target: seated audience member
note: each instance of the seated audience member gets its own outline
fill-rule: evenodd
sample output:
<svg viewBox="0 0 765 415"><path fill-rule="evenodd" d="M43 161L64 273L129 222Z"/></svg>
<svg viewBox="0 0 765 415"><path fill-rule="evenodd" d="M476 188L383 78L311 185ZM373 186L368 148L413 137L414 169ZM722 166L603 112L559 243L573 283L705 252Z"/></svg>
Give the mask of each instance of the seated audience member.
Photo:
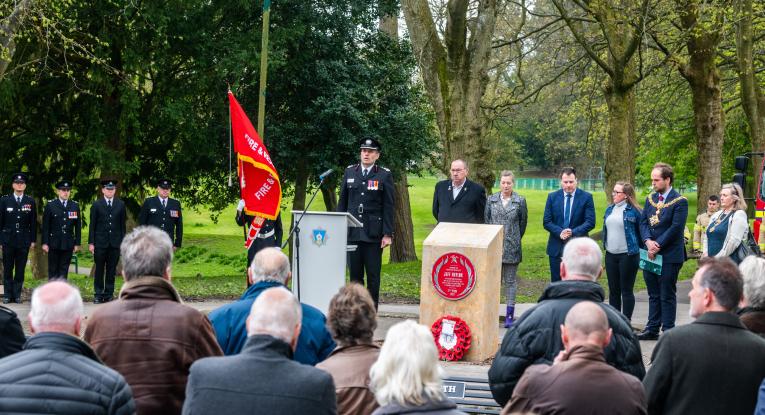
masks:
<svg viewBox="0 0 765 415"><path fill-rule="evenodd" d="M0 306L0 358L5 357L17 352L21 351L26 339L20 322L15 312L7 307Z"/></svg>
<svg viewBox="0 0 765 415"><path fill-rule="evenodd" d="M524 373L514 391L512 401L504 408L503 413L566 414L598 413L609 414L646 414L645 396L642 384L636 377L620 371L606 363L603 352L604 347L610 342L612 335L606 314L600 306L588 301L582 301L573 306L567 314L561 331L562 341L565 348L556 358L552 366L544 365L531 365Z"/></svg>
<svg viewBox="0 0 765 415"><path fill-rule="evenodd" d="M374 302L366 288L358 283L351 283L341 288L332 299L329 305L327 325L338 346L327 359L316 366L331 374L336 388L338 413L352 415L367 415L372 413L378 406L373 393L369 389L369 370L379 355L379 347L372 343L375 329L377 325Z"/></svg>
<svg viewBox="0 0 765 415"><path fill-rule="evenodd" d="M217 339L225 355L234 355L241 351L248 338L245 322L254 301L262 292L269 288L287 286L291 277L289 258L277 248L264 248L256 254L248 270L248 274L252 285L248 287L242 296L238 301L222 306L209 314L214 328ZM293 358L298 362L311 365L315 365L326 358L335 348L335 344L325 325L326 321L325 317L321 311L307 304L301 304L302 310L302 326L295 353Z"/></svg>
<svg viewBox="0 0 765 415"><path fill-rule="evenodd" d="M749 256L743 260L739 267L743 280L744 299L743 306L737 312L743 325L753 332L761 336L765 336L765 259L754 256Z"/></svg>
<svg viewBox="0 0 765 415"><path fill-rule="evenodd" d="M764 379L759 388L758 397L757 403L755 408L754 415L765 415L765 381Z"/></svg>
<svg viewBox="0 0 765 415"><path fill-rule="evenodd" d="M193 364L188 381L186 400L183 409L184 414L206 415L273 414L336 414L335 388L331 376L324 371L292 360L292 355L296 347L301 327L301 306L293 294L283 287L272 287L261 292L252 305L250 314L246 319L248 338L243 349L237 355L202 359Z"/></svg>
<svg viewBox="0 0 765 415"><path fill-rule="evenodd" d="M105 366L90 346L79 339L83 316L83 303L78 290L62 281L54 281L38 287L32 294L29 321L33 335L24 346L24 350L0 360L0 414L53 414L68 415L97 414L132 415L136 412L130 387L119 373Z"/></svg>
<svg viewBox="0 0 765 415"><path fill-rule="evenodd" d="M441 371L438 361L438 353L431 333L429 329L409 319L392 326L388 331L377 362L372 367L370 373L371 387L380 406L373 414L378 415L413 414L423 413L443 415L464 414L456 409L456 404L447 398L442 391Z"/></svg>
<svg viewBox="0 0 765 415"><path fill-rule="evenodd" d="M590 238L573 238L564 248L560 270L562 281L550 284L543 293L538 304L524 314L506 333L489 371L488 377L493 397L502 407L509 402L516 384L528 366L535 364L552 364L554 359L562 348L560 327L571 307L582 301L596 302L603 310L608 318L609 325L613 331L613 337L604 350L606 362L618 369L641 379L645 374L640 345L626 317L612 307L603 303L605 296L604 291L597 281L602 272L600 247Z"/></svg>
<svg viewBox="0 0 765 415"><path fill-rule="evenodd" d="M171 283L171 266L173 254L173 245L167 233L159 228L151 226L142 226L136 228L123 239L120 249L123 267L122 274L125 280L117 301L110 302L97 307L88 322L84 337L108 366L120 372L131 385L139 414L179 414L182 408L189 368L194 361L204 357L222 355L209 321L203 314L191 307L182 304L180 296Z"/></svg>
<svg viewBox="0 0 765 415"><path fill-rule="evenodd" d="M649 413L664 414L752 414L755 408L758 388L765 377L765 340L745 328L734 311L742 298L743 284L739 270L733 262L726 258L707 258L699 262L700 266L693 278L690 294L690 316L696 319L693 323L675 328L665 333L659 340L653 352L651 366L643 382L646 392Z"/></svg>

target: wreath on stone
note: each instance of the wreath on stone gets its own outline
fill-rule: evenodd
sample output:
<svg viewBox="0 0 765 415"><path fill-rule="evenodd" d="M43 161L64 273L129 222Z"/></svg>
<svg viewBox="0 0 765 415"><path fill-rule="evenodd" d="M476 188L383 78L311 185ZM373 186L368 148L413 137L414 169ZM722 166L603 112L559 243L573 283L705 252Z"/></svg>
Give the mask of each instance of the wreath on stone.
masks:
<svg viewBox="0 0 765 415"><path fill-rule="evenodd" d="M431 327L431 331L433 335L435 343L439 353L439 359L447 361L457 361L462 359L464 355L469 349L471 345L471 332L467 323L458 317L449 315L446 315L436 320Z"/></svg>

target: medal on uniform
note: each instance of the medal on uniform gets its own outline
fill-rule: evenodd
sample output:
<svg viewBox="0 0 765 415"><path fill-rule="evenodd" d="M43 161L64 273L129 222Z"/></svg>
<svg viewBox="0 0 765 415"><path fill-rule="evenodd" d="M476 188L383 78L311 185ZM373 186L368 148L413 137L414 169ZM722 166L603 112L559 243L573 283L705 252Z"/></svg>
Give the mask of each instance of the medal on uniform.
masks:
<svg viewBox="0 0 765 415"><path fill-rule="evenodd" d="M68 212L68 218L71 219L77 219L78 217L78 215L76 211L72 211Z"/></svg>
<svg viewBox="0 0 765 415"><path fill-rule="evenodd" d="M174 218L180 217L179 216L179 211L177 210L170 210L170 216Z"/></svg>
<svg viewBox="0 0 765 415"><path fill-rule="evenodd" d="M368 180L367 183L367 189L370 190L378 190L379 181L375 180Z"/></svg>

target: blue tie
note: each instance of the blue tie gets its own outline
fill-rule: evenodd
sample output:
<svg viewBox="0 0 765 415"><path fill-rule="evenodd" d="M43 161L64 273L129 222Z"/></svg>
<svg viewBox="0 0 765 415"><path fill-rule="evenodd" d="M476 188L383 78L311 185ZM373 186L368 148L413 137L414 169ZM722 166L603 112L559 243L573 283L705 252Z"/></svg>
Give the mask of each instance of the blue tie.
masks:
<svg viewBox="0 0 765 415"><path fill-rule="evenodd" d="M564 210L564 221L563 228L565 229L569 228L570 223L571 207L571 199L572 195L570 194L566 194L566 198Z"/></svg>

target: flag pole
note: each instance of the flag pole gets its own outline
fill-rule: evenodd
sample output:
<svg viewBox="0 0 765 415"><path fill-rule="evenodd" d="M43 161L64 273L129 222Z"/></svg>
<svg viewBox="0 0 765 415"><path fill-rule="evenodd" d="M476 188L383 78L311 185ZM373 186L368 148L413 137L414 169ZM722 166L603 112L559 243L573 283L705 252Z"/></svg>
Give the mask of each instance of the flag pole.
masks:
<svg viewBox="0 0 765 415"><path fill-rule="evenodd" d="M271 0L264 0L263 5L263 17L262 40L261 53L260 76L258 114L258 124L257 131L263 141L265 142L264 122L265 114L266 87L267 79L268 53L270 6Z"/></svg>
<svg viewBox="0 0 765 415"><path fill-rule="evenodd" d="M230 104L228 105L229 121L229 168L228 183L228 187L233 187L232 174L232 146L233 138L232 131L231 108ZM231 93L230 84L227 84L228 88L227 93Z"/></svg>

